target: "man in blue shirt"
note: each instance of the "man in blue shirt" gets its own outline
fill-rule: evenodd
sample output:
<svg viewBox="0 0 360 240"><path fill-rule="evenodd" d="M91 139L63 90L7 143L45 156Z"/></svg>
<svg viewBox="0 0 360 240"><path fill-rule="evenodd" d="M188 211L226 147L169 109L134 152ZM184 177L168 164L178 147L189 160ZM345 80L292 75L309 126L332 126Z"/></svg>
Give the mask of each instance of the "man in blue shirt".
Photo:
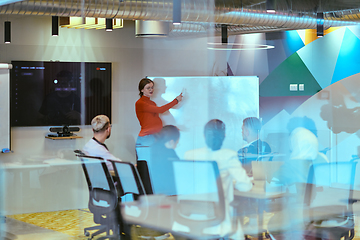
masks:
<svg viewBox="0 0 360 240"><path fill-rule="evenodd" d="M238 157L242 164L245 169L246 169L247 173L251 173L251 161L256 161L261 160L261 156L271 153L271 149L268 143L259 139L260 132L261 128L261 123L259 119L255 117L248 117L243 120L242 131L242 137L248 144L239 150L238 151Z"/></svg>

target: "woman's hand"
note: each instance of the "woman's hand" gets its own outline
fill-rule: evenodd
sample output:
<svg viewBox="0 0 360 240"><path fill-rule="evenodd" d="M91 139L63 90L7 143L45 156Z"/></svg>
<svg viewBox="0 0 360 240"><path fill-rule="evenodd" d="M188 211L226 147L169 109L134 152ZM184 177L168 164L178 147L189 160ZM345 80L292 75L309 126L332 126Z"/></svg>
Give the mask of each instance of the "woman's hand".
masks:
<svg viewBox="0 0 360 240"><path fill-rule="evenodd" d="M177 101L180 102L183 98L182 93L176 97Z"/></svg>

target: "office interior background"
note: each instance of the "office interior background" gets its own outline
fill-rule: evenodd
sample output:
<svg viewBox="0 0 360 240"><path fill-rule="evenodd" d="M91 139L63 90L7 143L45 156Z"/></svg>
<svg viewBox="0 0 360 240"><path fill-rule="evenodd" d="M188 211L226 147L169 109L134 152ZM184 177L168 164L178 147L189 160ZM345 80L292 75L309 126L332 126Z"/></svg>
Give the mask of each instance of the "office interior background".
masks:
<svg viewBox="0 0 360 240"><path fill-rule="evenodd" d="M138 98L138 83L141 78L148 76L178 77L183 76L259 76L259 116L262 120L263 126L261 137L270 144L274 152L289 152L287 122L293 117L307 117L315 121L319 143L319 150L323 150L330 162L348 161L358 155L360 125L359 120L360 96L359 69L360 33L359 20L360 3L353 1L277 1L277 13L266 13L266 1L194 1L182 0L181 25L172 25L172 1L124 1L114 2L109 0L104 2L86 1L73 3L62 1L28 1L10 2L0 6L0 40L4 39L4 21L11 21L11 44L0 43L0 63L10 63L14 60L76 62L112 62L112 136L105 142L112 153L123 160L135 163L135 143L140 127L135 114L134 105ZM87 207L88 191L81 170L55 167L52 172L31 171L27 190L11 174L5 173L1 191L4 197L3 208L6 214L14 214L83 208ZM81 131L77 134L84 138L68 140L52 140L44 138L50 127L11 127L11 153L0 155L1 162L19 163L56 158L74 159L73 150L82 148L93 135L90 125L80 125ZM59 36L52 36L52 16L66 17L113 18L123 19L122 28L114 28L111 33L101 29L77 27L59 27ZM165 36L136 36L135 20L152 20L168 24L169 29ZM227 50L217 50L208 46L222 43L221 26L227 25ZM317 37L317 12L324 12L324 37ZM241 121L237 128L226 131L236 131L241 139ZM265 50L260 45L274 46ZM354 188L360 188L359 181Z"/></svg>

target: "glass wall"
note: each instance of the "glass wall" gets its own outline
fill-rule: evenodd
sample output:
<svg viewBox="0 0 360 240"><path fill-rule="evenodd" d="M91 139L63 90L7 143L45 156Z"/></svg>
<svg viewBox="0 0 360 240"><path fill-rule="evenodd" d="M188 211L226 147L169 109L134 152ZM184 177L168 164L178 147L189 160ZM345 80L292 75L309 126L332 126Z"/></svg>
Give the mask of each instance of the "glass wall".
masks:
<svg viewBox="0 0 360 240"><path fill-rule="evenodd" d="M214 176L222 181L221 189L224 198L221 231L210 229L207 234L262 234L262 228L278 233L287 233L296 228L296 236L303 231L303 208L305 203L296 194L305 194L305 186L293 183L308 183L308 174L311 168L302 164L290 166L291 171L275 164L262 171L261 183L257 182L251 162L284 162L304 160L322 163L350 162L358 156L358 62L355 50L350 51L348 47L358 48L359 27L340 28L311 43L304 41L305 30L248 34L232 33L225 39L221 39L222 23L238 17L225 6L217 6L215 1L182 1L182 25L172 25L172 1L157 2L124 0L120 3L113 2L103 5L93 2L82 1L80 5L69 6L69 2L36 2L37 9L28 2L0 6L0 19L2 23L11 22L11 43L6 43L8 23L0 25L0 63L14 64L8 75L9 87L4 88L9 94L10 113L1 116L10 120L10 144L8 153L0 153L1 235L22 235L36 239L63 238L76 239L82 237L84 228L94 225L93 216L89 209L89 191L81 163L73 151L82 148L94 137L92 118L99 114L108 115L111 126L106 122L107 136L100 141L113 156L125 162L137 163L136 142L139 136L158 135L162 125L176 125L181 139L167 139L159 151L175 148L173 152L179 159L216 161L217 165ZM143 120L144 113L137 111L135 105L144 89L138 89L140 80L147 76L155 82L148 96L159 106L171 103L167 109L157 110L154 115ZM304 174L285 183L280 180L294 170L302 169ZM289 211L295 211L299 217L288 225L280 224L287 221ZM168 229L160 228L161 232L183 231L185 227L174 224ZM58 16L58 36L52 36L54 16ZM254 45L268 45L275 48L240 49ZM171 208L178 199L163 202L159 205ZM106 18L114 18L111 22L113 31L106 31ZM260 143L251 150L252 145L259 137L268 144ZM249 124L242 121L248 117L259 118L259 125L253 118ZM238 80L243 77L251 79L245 84L239 84ZM143 230L133 229L132 233L135 237ZM331 166L331 173L338 174L338 168ZM156 166L162 171L168 171L158 162ZM202 207L193 213L200 217ZM210 119L220 119L206 126ZM190 212L199 205L189 205ZM232 220L236 222L236 232L232 227ZM56 120L49 120L48 113ZM55 104L43 104L47 100ZM152 223L147 219L143 225ZM95 108L88 110L94 102ZM353 221L349 228L354 229ZM224 42L228 42L224 51ZM28 224L33 224L31 231Z"/></svg>

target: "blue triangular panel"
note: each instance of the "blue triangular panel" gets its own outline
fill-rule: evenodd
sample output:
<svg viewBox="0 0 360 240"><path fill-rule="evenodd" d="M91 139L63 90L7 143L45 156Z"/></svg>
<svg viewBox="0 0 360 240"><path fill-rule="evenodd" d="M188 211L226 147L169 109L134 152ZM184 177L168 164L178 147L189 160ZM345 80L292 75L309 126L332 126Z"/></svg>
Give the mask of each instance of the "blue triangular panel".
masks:
<svg viewBox="0 0 360 240"><path fill-rule="evenodd" d="M284 48L287 56L289 56L305 46L299 34L296 30L291 30L293 31L286 31L283 45L284 43Z"/></svg>
<svg viewBox="0 0 360 240"><path fill-rule="evenodd" d="M354 25L356 26L351 26L347 28L356 36L360 39L360 26L358 25Z"/></svg>
<svg viewBox="0 0 360 240"><path fill-rule="evenodd" d="M321 87L321 88L325 88L331 84L331 82L336 64L337 59L340 49L345 30L347 28L341 28L337 30L328 34L324 37L318 39L310 43L303 48L298 51L298 54Z"/></svg>
<svg viewBox="0 0 360 240"><path fill-rule="evenodd" d="M360 72L360 60L359 53L356 49L360 49L360 39L352 33L347 27L346 29L340 50L332 81L334 83L342 79Z"/></svg>

